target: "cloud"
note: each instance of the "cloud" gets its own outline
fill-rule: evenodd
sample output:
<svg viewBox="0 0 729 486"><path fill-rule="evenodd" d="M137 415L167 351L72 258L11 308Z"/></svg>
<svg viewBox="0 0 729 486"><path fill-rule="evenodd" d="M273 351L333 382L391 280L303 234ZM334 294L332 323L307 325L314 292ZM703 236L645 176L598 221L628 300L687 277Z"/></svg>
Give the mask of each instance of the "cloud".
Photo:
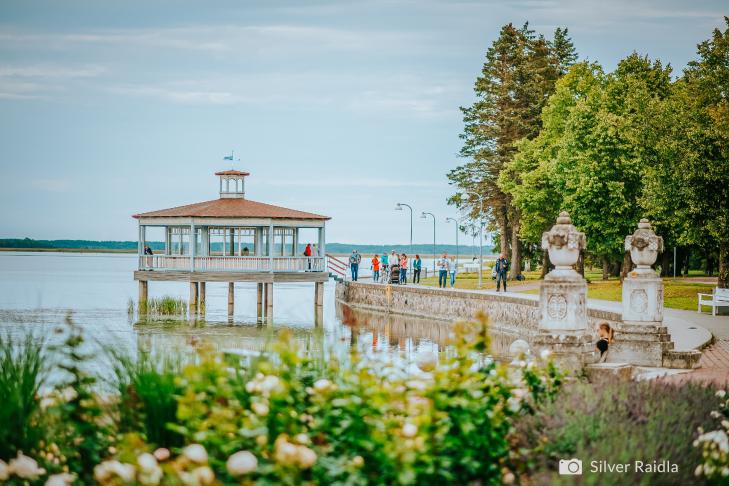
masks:
<svg viewBox="0 0 729 486"><path fill-rule="evenodd" d="M78 66L49 64L29 65L6 65L0 66L0 99L17 100L33 100L47 98L53 93L66 90L74 80L93 78L101 75L106 72L106 67L99 65L82 65Z"/></svg>
<svg viewBox="0 0 729 486"><path fill-rule="evenodd" d="M62 192L68 192L71 188L72 185L69 179L53 178L49 178L45 179L31 179L30 185L34 188L42 191L59 193Z"/></svg>

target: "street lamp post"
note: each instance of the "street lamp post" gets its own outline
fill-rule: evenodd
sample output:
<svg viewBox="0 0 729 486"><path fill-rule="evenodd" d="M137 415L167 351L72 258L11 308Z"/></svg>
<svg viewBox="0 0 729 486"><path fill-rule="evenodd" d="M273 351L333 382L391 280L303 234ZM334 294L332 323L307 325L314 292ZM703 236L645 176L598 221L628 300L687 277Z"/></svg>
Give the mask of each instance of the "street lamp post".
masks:
<svg viewBox="0 0 729 486"><path fill-rule="evenodd" d="M430 215L433 219L433 263L434 275L436 271L436 258L437 260L436 251L436 218L434 214L429 212L422 212L421 217L423 219L427 219L427 215Z"/></svg>
<svg viewBox="0 0 729 486"><path fill-rule="evenodd" d="M458 220L453 218L447 217L445 222L453 222L455 223L456 235L456 266L458 265L459 255L459 239L458 241L459 229Z"/></svg>
<svg viewBox="0 0 729 486"><path fill-rule="evenodd" d="M402 211L402 207L404 206L408 208L410 212L410 246L409 250L412 255L413 251L413 208L409 205L405 203L397 203L395 210L399 210Z"/></svg>
<svg viewBox="0 0 729 486"><path fill-rule="evenodd" d="M483 197L477 193L469 191L466 191L466 194L473 195L478 198L480 203L479 222L479 268L478 289L482 288L483 252Z"/></svg>

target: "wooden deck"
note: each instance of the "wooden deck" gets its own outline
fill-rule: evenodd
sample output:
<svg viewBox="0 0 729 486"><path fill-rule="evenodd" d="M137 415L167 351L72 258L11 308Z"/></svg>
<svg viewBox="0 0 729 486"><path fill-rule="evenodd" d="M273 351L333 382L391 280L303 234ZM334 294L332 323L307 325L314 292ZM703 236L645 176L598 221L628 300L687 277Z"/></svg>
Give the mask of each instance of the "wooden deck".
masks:
<svg viewBox="0 0 729 486"><path fill-rule="evenodd" d="M247 282L270 283L299 282L326 282L329 278L328 272L221 272L217 271L211 272L165 271L138 270L134 272L134 280L143 281L173 281L196 282Z"/></svg>

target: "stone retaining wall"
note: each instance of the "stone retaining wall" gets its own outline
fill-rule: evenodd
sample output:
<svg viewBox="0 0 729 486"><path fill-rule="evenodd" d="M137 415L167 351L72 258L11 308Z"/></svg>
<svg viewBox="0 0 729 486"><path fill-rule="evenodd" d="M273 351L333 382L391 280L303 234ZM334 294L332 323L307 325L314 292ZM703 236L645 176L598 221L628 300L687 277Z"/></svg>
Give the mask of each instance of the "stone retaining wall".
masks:
<svg viewBox="0 0 729 486"><path fill-rule="evenodd" d="M527 340L537 332L540 315L538 297L534 295L526 294L518 296L471 291L353 282L337 282L336 293L337 299L351 306L403 315L448 321L466 320L473 319L477 313L482 312L489 316L492 327L500 331L515 333ZM607 321L612 327L621 322L620 314L607 311L588 308L588 318L593 329L600 321Z"/></svg>

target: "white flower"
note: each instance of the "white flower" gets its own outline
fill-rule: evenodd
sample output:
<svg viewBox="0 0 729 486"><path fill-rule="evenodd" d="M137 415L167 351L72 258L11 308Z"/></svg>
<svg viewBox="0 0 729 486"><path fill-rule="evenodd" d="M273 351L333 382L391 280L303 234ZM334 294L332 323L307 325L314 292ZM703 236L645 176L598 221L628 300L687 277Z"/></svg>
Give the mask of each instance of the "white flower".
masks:
<svg viewBox="0 0 729 486"><path fill-rule="evenodd" d="M202 464L207 463L208 459L208 455L205 449L202 445L198 444L191 444L184 448L182 452L185 457L189 460L195 463Z"/></svg>
<svg viewBox="0 0 729 486"><path fill-rule="evenodd" d="M135 479L136 471L133 465L124 463L120 463L119 461L112 461L111 468L114 474L120 478L124 482L133 482Z"/></svg>
<svg viewBox="0 0 729 486"><path fill-rule="evenodd" d="M708 442L712 442L716 444L721 451L726 453L729 452L729 438L725 432L721 430L717 430L702 434L698 437L697 442L699 443Z"/></svg>
<svg viewBox="0 0 729 486"><path fill-rule="evenodd" d="M252 409L257 415L264 416L268 415L269 411L269 408L267 404L260 402L254 402L251 406Z"/></svg>
<svg viewBox="0 0 729 486"><path fill-rule="evenodd" d="M358 455L352 459L352 464L356 467L362 467L364 464L364 459L362 456Z"/></svg>
<svg viewBox="0 0 729 486"><path fill-rule="evenodd" d="M719 412L714 410L710 412L710 416L713 418L718 418L722 416L723 415Z"/></svg>
<svg viewBox="0 0 729 486"><path fill-rule="evenodd" d="M266 394L270 393L272 391L279 386L280 381L278 377L273 375L270 375L265 377L262 381L260 385L261 390Z"/></svg>
<svg viewBox="0 0 729 486"><path fill-rule="evenodd" d="M191 472L200 485L204 486L209 485L215 482L215 475L211 468L207 466L203 466L195 469Z"/></svg>
<svg viewBox="0 0 729 486"><path fill-rule="evenodd" d="M314 390L319 391L319 392L324 391L330 388L332 384L328 379L318 379L314 384Z"/></svg>
<svg viewBox="0 0 729 486"><path fill-rule="evenodd" d="M540 356L542 360L548 360L552 353L551 354L551 350L547 349L543 349L540 353Z"/></svg>
<svg viewBox="0 0 729 486"><path fill-rule="evenodd" d="M152 471L158 467L158 463L156 457L149 453L144 453L138 456L137 461L141 471L147 472Z"/></svg>
<svg viewBox="0 0 729 486"><path fill-rule="evenodd" d="M153 454L155 458L159 461L165 461L170 458L171 455L169 449L165 448L159 448L155 450Z"/></svg>
<svg viewBox="0 0 729 486"><path fill-rule="evenodd" d="M507 405L509 409L513 412L518 412L521 408L521 402L518 398L514 397L510 397L507 401Z"/></svg>
<svg viewBox="0 0 729 486"><path fill-rule="evenodd" d="M0 481L4 481L8 479L9 475L10 474L8 465L4 461L0 459Z"/></svg>
<svg viewBox="0 0 729 486"><path fill-rule="evenodd" d="M294 438L295 441L300 444L305 445L309 444L310 443L310 439L307 435L303 433L298 433Z"/></svg>
<svg viewBox="0 0 729 486"><path fill-rule="evenodd" d="M424 353L417 358L416 364L419 369L425 372L430 372L434 370L437 364L437 355L431 352L429 353Z"/></svg>
<svg viewBox="0 0 729 486"><path fill-rule="evenodd" d="M726 395L726 391L724 390L718 390L715 395L719 398L724 398Z"/></svg>
<svg viewBox="0 0 729 486"><path fill-rule="evenodd" d="M303 446L298 446L298 463L301 468L307 469L313 466L316 461L317 457L316 453L311 449L307 447Z"/></svg>
<svg viewBox="0 0 729 486"><path fill-rule="evenodd" d="M63 402L69 402L73 400L77 397L77 394L75 390L71 387L67 387L61 391L60 394L60 398L61 398Z"/></svg>
<svg viewBox="0 0 729 486"><path fill-rule="evenodd" d="M404 437L411 438L415 436L417 434L418 430L417 426L413 424L408 422L403 425L401 433Z"/></svg>
<svg viewBox="0 0 729 486"><path fill-rule="evenodd" d="M526 389L520 388L516 388L512 390L512 392L513 396L519 399L521 399L525 397L527 393Z"/></svg>
<svg viewBox="0 0 729 486"><path fill-rule="evenodd" d="M45 486L69 486L74 482L75 476L71 474L67 473L63 473L59 474L56 474L49 477L45 483Z"/></svg>
<svg viewBox="0 0 729 486"><path fill-rule="evenodd" d="M694 472L695 476L701 476L703 471L703 467L702 465L698 465L695 470Z"/></svg>
<svg viewBox="0 0 729 486"><path fill-rule="evenodd" d="M513 484L515 480L515 477L513 473L509 472L507 472L502 478L503 485L504 484Z"/></svg>
<svg viewBox="0 0 729 486"><path fill-rule="evenodd" d="M258 463L256 456L248 451L238 451L229 457L226 463L226 468L231 476L237 476L250 473L257 469Z"/></svg>
<svg viewBox="0 0 729 486"><path fill-rule="evenodd" d="M295 460L297 455L297 447L286 440L285 437L279 437L275 443L275 457L276 461L285 464L289 464Z"/></svg>
<svg viewBox="0 0 729 486"><path fill-rule="evenodd" d="M37 462L33 459L25 455L19 451L16 458L12 459L8 465L8 469L11 474L14 474L21 478L28 479L36 479L47 472L43 468L39 468Z"/></svg>
<svg viewBox="0 0 729 486"><path fill-rule="evenodd" d="M724 428L729 430L729 421L727 420L723 420L722 419L721 424Z"/></svg>
<svg viewBox="0 0 729 486"><path fill-rule="evenodd" d="M163 470L158 466L153 469L149 471L140 472L138 479L139 483L146 486L154 486L158 485L161 481L163 477Z"/></svg>

